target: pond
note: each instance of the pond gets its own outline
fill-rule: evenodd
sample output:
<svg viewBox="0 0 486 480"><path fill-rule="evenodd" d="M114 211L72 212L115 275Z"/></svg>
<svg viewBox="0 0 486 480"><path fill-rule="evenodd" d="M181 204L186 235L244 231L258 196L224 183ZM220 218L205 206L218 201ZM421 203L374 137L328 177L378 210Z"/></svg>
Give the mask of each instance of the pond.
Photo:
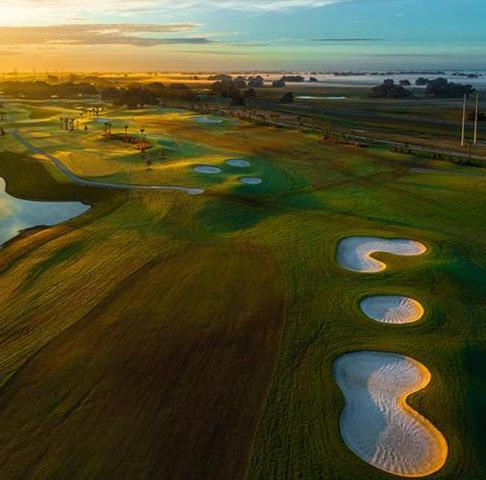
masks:
<svg viewBox="0 0 486 480"><path fill-rule="evenodd" d="M12 238L25 229L36 226L50 226L61 223L65 221L80 215L87 211L90 207L80 202L47 202L23 200L14 197L8 194L5 190L5 181L0 176L0 245Z"/></svg>

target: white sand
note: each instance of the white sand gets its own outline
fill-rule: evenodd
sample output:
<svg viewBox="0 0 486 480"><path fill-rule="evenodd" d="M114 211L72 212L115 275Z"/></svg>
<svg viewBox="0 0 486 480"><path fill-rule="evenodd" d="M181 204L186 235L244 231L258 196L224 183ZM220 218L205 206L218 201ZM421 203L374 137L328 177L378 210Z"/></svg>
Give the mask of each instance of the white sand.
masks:
<svg viewBox="0 0 486 480"><path fill-rule="evenodd" d="M208 117L197 117L196 120L198 123L203 124L212 124L214 125L223 123L223 120L221 119L212 118Z"/></svg>
<svg viewBox="0 0 486 480"><path fill-rule="evenodd" d="M424 313L424 309L420 303L412 298L401 296L374 296L366 298L360 302L360 306L363 312L371 319L380 322L391 324L404 324L416 322L421 319Z"/></svg>
<svg viewBox="0 0 486 480"><path fill-rule="evenodd" d="M206 165L201 165L193 168L194 171L198 173L209 174L216 174L221 173L221 169L217 167Z"/></svg>
<svg viewBox="0 0 486 480"><path fill-rule="evenodd" d="M263 181L261 178L257 177L242 177L241 179L240 177L240 182L244 184L253 185L258 185L262 183Z"/></svg>
<svg viewBox="0 0 486 480"><path fill-rule="evenodd" d="M230 159L225 162L230 166L240 168L245 168L250 167L250 162L246 160L242 159Z"/></svg>
<svg viewBox="0 0 486 480"><path fill-rule="evenodd" d="M109 118L102 117L98 117L93 120L93 122L98 123L108 123L113 121Z"/></svg>
<svg viewBox="0 0 486 480"><path fill-rule="evenodd" d="M310 100L344 100L348 98L344 96L298 96L295 98L299 99Z"/></svg>
<svg viewBox="0 0 486 480"><path fill-rule="evenodd" d="M426 252L427 248L421 243L416 241L404 239L389 239L374 237L348 237L339 242L337 254L337 262L344 268L353 271L364 273L374 273L382 271L386 269L386 264L371 257L372 253L381 252L404 256L411 256L420 255Z"/></svg>
<svg viewBox="0 0 486 480"><path fill-rule="evenodd" d="M347 446L360 458L377 468L396 475L411 477L419 477L429 475L441 469L447 457L447 443L443 436L430 422L408 406L406 400L409 395L423 389L429 383L431 376L427 368L413 359L395 354L376 352L355 352L341 356L335 362L333 368L336 380L345 398L345 406L340 421L340 428L342 437Z"/></svg>

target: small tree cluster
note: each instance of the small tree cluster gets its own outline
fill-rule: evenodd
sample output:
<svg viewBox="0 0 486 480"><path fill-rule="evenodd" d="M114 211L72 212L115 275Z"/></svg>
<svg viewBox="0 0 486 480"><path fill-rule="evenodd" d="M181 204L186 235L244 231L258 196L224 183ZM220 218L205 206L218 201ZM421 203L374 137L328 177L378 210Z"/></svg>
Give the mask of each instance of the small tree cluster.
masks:
<svg viewBox="0 0 486 480"><path fill-rule="evenodd" d="M373 98L408 98L413 96L412 92L401 85L397 84L391 79L387 79L380 85L373 88L370 96Z"/></svg>
<svg viewBox="0 0 486 480"><path fill-rule="evenodd" d="M429 95L434 95L435 97L448 98L460 97L471 94L476 90L470 85L458 84L451 82L444 78L438 78L428 82L425 93Z"/></svg>

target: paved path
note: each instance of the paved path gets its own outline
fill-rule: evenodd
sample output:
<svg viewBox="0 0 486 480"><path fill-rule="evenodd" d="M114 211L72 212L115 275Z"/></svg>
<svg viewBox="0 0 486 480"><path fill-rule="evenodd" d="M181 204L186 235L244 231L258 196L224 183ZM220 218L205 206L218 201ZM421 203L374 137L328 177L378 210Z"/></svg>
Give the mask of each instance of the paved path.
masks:
<svg viewBox="0 0 486 480"><path fill-rule="evenodd" d="M49 153L43 151L36 147L23 137L20 134L17 130L12 130L10 133L17 141L34 153L42 155L54 163L57 169L63 173L71 182L77 185L91 187L117 189L130 190L162 190L177 191L185 193L189 195L198 195L204 193L203 189L166 185L149 185L137 184L115 183L97 181L82 178L76 175L58 158Z"/></svg>

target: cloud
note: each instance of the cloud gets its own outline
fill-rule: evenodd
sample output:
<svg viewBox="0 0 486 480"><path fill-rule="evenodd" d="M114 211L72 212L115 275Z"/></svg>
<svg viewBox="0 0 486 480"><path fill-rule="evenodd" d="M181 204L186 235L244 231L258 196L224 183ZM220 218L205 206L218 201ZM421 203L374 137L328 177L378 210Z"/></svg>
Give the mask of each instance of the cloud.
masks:
<svg viewBox="0 0 486 480"><path fill-rule="evenodd" d="M126 0L122 1L116 0L14 0L16 1L2 5L2 21L4 25L40 25L45 22L54 23L70 23L78 21L81 17L87 23L87 19L100 18L100 16L108 16L112 18L122 18L133 17L145 13L169 14L174 12L183 13L188 16L210 10L221 10L246 11L259 13L268 12L287 11L305 8L318 8L340 3L356 1L357 0L205 0Z"/></svg>
<svg viewBox="0 0 486 480"><path fill-rule="evenodd" d="M199 5L208 4L216 7L233 10L239 10L258 11L262 12L267 11L289 10L299 8L317 8L353 0L275 0L271 1L267 0L213 0L208 2L192 1L186 1L194 6Z"/></svg>
<svg viewBox="0 0 486 480"><path fill-rule="evenodd" d="M311 41L315 42L328 43L335 43L360 42L378 42L383 40L379 38L322 38L320 39L312 39Z"/></svg>
<svg viewBox="0 0 486 480"><path fill-rule="evenodd" d="M212 41L204 37L193 35L198 25L191 23L179 23L162 25L146 24L89 24L21 27L0 27L0 45L40 45L44 44L53 45L129 45L143 47L159 45L192 44L208 44ZM174 33L180 34L176 36L165 36ZM180 32L188 35L181 36Z"/></svg>

